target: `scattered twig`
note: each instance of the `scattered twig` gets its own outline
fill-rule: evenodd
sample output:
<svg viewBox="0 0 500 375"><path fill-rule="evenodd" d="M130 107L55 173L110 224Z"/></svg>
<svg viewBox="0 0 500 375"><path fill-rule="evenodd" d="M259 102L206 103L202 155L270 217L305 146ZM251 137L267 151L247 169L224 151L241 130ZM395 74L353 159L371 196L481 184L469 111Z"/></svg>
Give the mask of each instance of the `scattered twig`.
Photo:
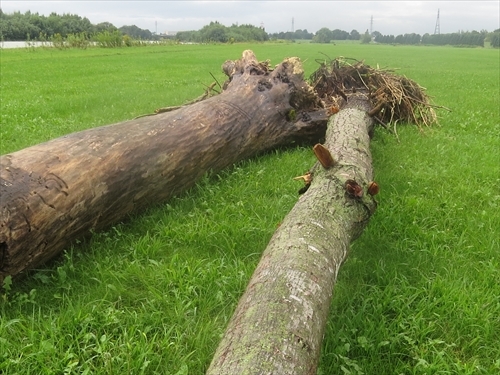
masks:
<svg viewBox="0 0 500 375"><path fill-rule="evenodd" d="M201 101L213 96L212 92L217 92L215 93L220 94L220 92L214 89L215 85L218 84L217 80L205 88L205 93L200 96L192 100L181 105L175 106L164 107L156 109L153 113L140 115L134 118L135 119L144 117L153 116L162 113L170 112L178 109L182 107L190 105Z"/></svg>
<svg viewBox="0 0 500 375"><path fill-rule="evenodd" d="M215 81L217 85L218 85L221 90L223 89L221 85L215 76L210 72L210 74ZM217 93L221 93L215 90L213 91L216 91Z"/></svg>

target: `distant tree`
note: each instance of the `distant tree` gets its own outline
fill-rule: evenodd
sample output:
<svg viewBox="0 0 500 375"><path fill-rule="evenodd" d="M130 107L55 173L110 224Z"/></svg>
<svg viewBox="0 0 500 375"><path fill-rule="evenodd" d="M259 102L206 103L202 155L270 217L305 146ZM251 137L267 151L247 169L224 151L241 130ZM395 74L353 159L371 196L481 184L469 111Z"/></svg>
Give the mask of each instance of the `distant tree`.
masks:
<svg viewBox="0 0 500 375"><path fill-rule="evenodd" d="M9 16L7 15L3 21L2 19L2 36L4 40L21 41L26 39L31 40L35 39L40 33L41 29L37 26L30 23L29 19L31 16L31 12L26 12L24 15L19 12L15 12Z"/></svg>
<svg viewBox="0 0 500 375"><path fill-rule="evenodd" d="M216 21L214 22L210 22L210 24L203 27L200 31L201 40L204 42L218 42L223 43L227 42L228 38L226 32L226 27L220 24L220 23Z"/></svg>
<svg viewBox="0 0 500 375"><path fill-rule="evenodd" d="M412 33L410 34L405 34L404 37L404 44L413 45L420 44L421 40L421 38L420 34Z"/></svg>
<svg viewBox="0 0 500 375"><path fill-rule="evenodd" d="M375 31L371 34L372 38L375 38L373 39L377 40L377 38L381 38L383 36L379 31Z"/></svg>
<svg viewBox="0 0 500 375"><path fill-rule="evenodd" d="M295 39L307 40L311 40L312 39L314 35L313 33L309 33L306 29L302 30L300 29L295 31L294 36Z"/></svg>
<svg viewBox="0 0 500 375"><path fill-rule="evenodd" d="M261 42L269 39L268 35L263 28L257 27L250 24L245 24L241 25L233 25L226 30L228 34L234 35L239 38L234 41L257 41Z"/></svg>
<svg viewBox="0 0 500 375"><path fill-rule="evenodd" d="M132 38L134 39L151 40L153 39L153 35L150 30L145 30L140 28L135 25L130 25L132 26L123 26L118 29L123 35L127 35Z"/></svg>
<svg viewBox="0 0 500 375"><path fill-rule="evenodd" d="M278 35L278 39L290 40L294 40L295 38L295 37L294 33L290 32L280 32Z"/></svg>
<svg viewBox="0 0 500 375"><path fill-rule="evenodd" d="M353 29L350 34L349 39L352 40L360 40L361 36L359 32L357 30Z"/></svg>
<svg viewBox="0 0 500 375"><path fill-rule="evenodd" d="M333 36L333 32L329 29L325 27L317 31L315 35L312 40L317 43L330 43L330 41L334 39Z"/></svg>
<svg viewBox="0 0 500 375"><path fill-rule="evenodd" d="M345 31L338 29L336 29L332 31L332 39L335 40L347 40L349 37L349 33L348 33Z"/></svg>
<svg viewBox="0 0 500 375"><path fill-rule="evenodd" d="M229 27L223 25L216 21L204 26L200 31L189 31L177 32L176 39L181 42L218 42L223 43L228 42L232 43L236 42L255 41L265 41L269 40L269 36L263 28L254 26L249 24L238 25L234 24Z"/></svg>
<svg viewBox="0 0 500 375"><path fill-rule="evenodd" d="M361 43L366 44L370 43L371 41L371 36L368 30L369 29L367 29L364 34L361 40Z"/></svg>
<svg viewBox="0 0 500 375"><path fill-rule="evenodd" d="M100 32L105 31L112 32L118 29L112 24L108 22L104 22L97 24L95 27L95 31Z"/></svg>
<svg viewBox="0 0 500 375"><path fill-rule="evenodd" d="M379 36L376 36L372 39L377 43L384 43L385 36L383 35Z"/></svg>
<svg viewBox="0 0 500 375"><path fill-rule="evenodd" d="M489 37L490 41L490 46L494 48L500 48L500 31L498 30L493 33L491 33Z"/></svg>

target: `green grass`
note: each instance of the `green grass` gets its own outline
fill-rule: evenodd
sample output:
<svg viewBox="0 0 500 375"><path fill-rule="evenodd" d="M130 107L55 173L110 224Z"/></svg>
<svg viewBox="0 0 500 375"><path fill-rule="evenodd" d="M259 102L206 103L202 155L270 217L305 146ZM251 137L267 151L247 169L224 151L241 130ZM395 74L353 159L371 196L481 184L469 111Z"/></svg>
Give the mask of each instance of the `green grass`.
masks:
<svg viewBox="0 0 500 375"><path fill-rule="evenodd" d="M222 46L169 46L106 50L1 50L1 105L0 154L8 153L70 132L129 119L159 107L178 104L198 96L212 80L209 71L222 81L221 62L237 58L246 47L254 50L260 59L270 59L274 65L289 56L300 56L309 75L317 66L315 60L342 55L365 60L369 64L396 68L428 89L437 104L452 108L451 112L439 111L441 125L421 132L411 125L398 127L399 141L390 133L379 128L372 142L375 176L381 187L378 209L361 238L353 244L350 256L339 273L320 362L319 374L494 374L500 372L500 235L500 170L499 57L495 50L427 47L400 47L346 44L326 45L284 43ZM62 257L22 279L16 279L0 297L0 373L11 374L201 374L205 372L232 312L276 226L296 202L298 183L291 178L306 171L314 162L311 150L301 148L271 153L237 165L219 175L207 176L195 189L72 246Z"/></svg>

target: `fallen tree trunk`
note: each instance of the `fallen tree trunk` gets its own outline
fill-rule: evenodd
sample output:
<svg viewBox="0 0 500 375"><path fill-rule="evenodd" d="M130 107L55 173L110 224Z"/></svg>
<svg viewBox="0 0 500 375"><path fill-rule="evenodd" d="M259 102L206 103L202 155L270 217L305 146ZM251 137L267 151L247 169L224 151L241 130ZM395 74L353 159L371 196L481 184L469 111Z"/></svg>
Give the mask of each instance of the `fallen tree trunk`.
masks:
<svg viewBox="0 0 500 375"><path fill-rule="evenodd" d="M368 192L375 193L375 185L370 183L372 179L371 155L369 149L369 132L373 126L373 120L367 113L371 108L368 96L349 97L349 104L330 120L324 147L315 147L320 162L304 178L308 181L312 174L310 186L281 224L268 245L240 301L214 357L207 374L213 375L234 374L315 374L333 290L339 268L347 256L350 244L362 231L376 207L376 202ZM330 152L333 162L328 157Z"/></svg>
<svg viewBox="0 0 500 375"><path fill-rule="evenodd" d="M3 278L38 266L58 254L74 240L124 219L127 215L151 204L166 200L192 186L208 171L218 171L238 161L277 147L302 142L316 141L324 135L327 119L326 110L311 111L318 108L318 99L304 80L300 61L296 58L286 59L272 71L266 63L259 63L251 51L245 51L240 61L226 61L222 68L230 78L221 94L199 102L164 113L71 134L0 157L0 285Z"/></svg>
<svg viewBox="0 0 500 375"><path fill-rule="evenodd" d="M413 81L388 71L371 68L361 62L339 58L325 63L311 76L314 89L331 113L338 113L329 120L325 145L315 145L314 151L319 161L303 178L307 185L300 191L305 193L284 220L270 241L230 321L225 334L217 349L207 373L211 375L237 374L310 375L316 372L331 299L339 268L347 257L350 244L361 234L377 205L373 197L378 191L378 185L374 182L369 144L371 131L375 120L382 125L399 121L412 122L419 126L436 123L436 116L424 89Z"/></svg>

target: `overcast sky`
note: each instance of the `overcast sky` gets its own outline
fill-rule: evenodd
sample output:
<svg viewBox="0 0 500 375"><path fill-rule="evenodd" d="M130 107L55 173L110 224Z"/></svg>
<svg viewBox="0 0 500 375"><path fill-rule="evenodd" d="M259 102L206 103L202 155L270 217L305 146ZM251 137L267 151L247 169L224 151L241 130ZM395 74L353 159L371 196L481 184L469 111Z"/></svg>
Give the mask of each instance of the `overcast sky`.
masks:
<svg viewBox="0 0 500 375"><path fill-rule="evenodd" d="M263 25L268 33L293 30L305 29L313 33L323 27L348 31L355 29L361 33L370 28L371 17L373 16L373 31L395 35L407 33L434 33L439 9L440 33L450 33L460 31L484 30L491 31L500 28L500 1L322 1L179 1L79 1L75 0L53 1L45 1L1 0L0 5L4 13L11 13L15 11L29 11L45 15L55 12L59 14L68 13L86 17L93 23L110 22L117 27L132 25L155 32L198 30L212 21L217 21L226 26L234 24L251 24L255 26Z"/></svg>

